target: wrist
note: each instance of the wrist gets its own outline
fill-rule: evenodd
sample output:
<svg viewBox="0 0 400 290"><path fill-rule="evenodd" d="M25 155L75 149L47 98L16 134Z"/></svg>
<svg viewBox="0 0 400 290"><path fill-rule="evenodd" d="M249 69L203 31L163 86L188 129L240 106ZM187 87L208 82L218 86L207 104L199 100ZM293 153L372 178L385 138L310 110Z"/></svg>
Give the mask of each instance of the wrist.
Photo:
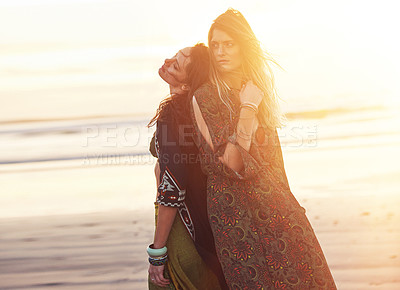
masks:
<svg viewBox="0 0 400 290"><path fill-rule="evenodd" d="M167 247L165 246L161 248L154 248L154 244L150 244L147 248L147 252L149 256L154 258L156 257L160 257L166 255L167 251Z"/></svg>
<svg viewBox="0 0 400 290"><path fill-rule="evenodd" d="M245 109L250 110L254 112L256 115L258 112L258 105L254 103L245 101L246 102L242 102L240 106L241 109Z"/></svg>
<svg viewBox="0 0 400 290"><path fill-rule="evenodd" d="M236 128L236 135L242 139L247 141L251 140L252 134L252 124L247 124L250 126L244 126L244 124L239 124L239 122Z"/></svg>
<svg viewBox="0 0 400 290"><path fill-rule="evenodd" d="M155 242L149 246L151 247L149 248L156 249L161 249L165 247L166 246L160 243Z"/></svg>
<svg viewBox="0 0 400 290"><path fill-rule="evenodd" d="M255 118L257 114L257 112L251 108L246 106L242 106L240 109L240 118Z"/></svg>
<svg viewBox="0 0 400 290"><path fill-rule="evenodd" d="M237 131L236 134L237 137L235 138L239 138L245 141L246 142L251 142L251 135L248 135L240 131Z"/></svg>

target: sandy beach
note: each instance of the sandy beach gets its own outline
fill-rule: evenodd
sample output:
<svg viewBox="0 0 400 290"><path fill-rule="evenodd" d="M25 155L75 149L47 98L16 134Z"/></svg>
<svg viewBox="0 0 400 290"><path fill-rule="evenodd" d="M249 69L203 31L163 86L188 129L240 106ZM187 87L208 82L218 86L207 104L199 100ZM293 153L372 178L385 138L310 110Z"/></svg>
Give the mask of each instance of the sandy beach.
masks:
<svg viewBox="0 0 400 290"><path fill-rule="evenodd" d="M139 164L89 164L79 160L1 165L0 170L1 191L0 196L0 289L147 289L147 263L145 248L151 242L154 229L153 212L154 189L153 166L150 162ZM386 120L387 112L383 113L370 119L363 115L351 114L311 121L318 125L317 138L308 145L294 145L293 141L281 137L286 170L292 191L299 202L305 208L319 240L339 289L400 289L400 275L400 165L394 161L400 154L400 135L395 133L393 124L397 119ZM328 127L338 130L328 132ZM307 123L310 119L297 121Z"/></svg>

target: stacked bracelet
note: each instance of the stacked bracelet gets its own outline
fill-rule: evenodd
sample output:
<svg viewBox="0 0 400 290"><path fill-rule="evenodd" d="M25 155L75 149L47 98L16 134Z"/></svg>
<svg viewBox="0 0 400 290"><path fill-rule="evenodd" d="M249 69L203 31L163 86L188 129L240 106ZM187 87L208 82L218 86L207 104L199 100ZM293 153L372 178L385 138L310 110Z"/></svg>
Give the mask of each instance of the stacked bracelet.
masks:
<svg viewBox="0 0 400 290"><path fill-rule="evenodd" d="M151 257L148 258L150 264L154 266L159 266L163 265L167 262L168 258L168 256L166 253L165 255L159 258L155 258Z"/></svg>
<svg viewBox="0 0 400 290"><path fill-rule="evenodd" d="M246 140L251 140L251 138L252 134L248 134L244 132L238 127L237 128L237 136L238 136L243 139Z"/></svg>
<svg viewBox="0 0 400 290"><path fill-rule="evenodd" d="M248 102L245 102L241 104L240 107L242 109L244 107L248 108L252 110L257 114L258 112L258 106L256 104Z"/></svg>
<svg viewBox="0 0 400 290"><path fill-rule="evenodd" d="M159 249L155 249L153 248L153 244L152 244L147 247L147 252L149 256L153 257L157 257L165 255L167 252L167 248L165 245L164 247Z"/></svg>
<svg viewBox="0 0 400 290"><path fill-rule="evenodd" d="M154 245L152 244L147 247L147 252L149 256L148 261L149 259L149 263L155 266L160 266L165 264L168 259L166 258L168 257L167 252L167 247L165 246L162 248L158 249L154 249L153 247Z"/></svg>
<svg viewBox="0 0 400 290"><path fill-rule="evenodd" d="M251 140L251 137L244 136L239 133L240 132L237 132L237 136L243 139L248 141Z"/></svg>

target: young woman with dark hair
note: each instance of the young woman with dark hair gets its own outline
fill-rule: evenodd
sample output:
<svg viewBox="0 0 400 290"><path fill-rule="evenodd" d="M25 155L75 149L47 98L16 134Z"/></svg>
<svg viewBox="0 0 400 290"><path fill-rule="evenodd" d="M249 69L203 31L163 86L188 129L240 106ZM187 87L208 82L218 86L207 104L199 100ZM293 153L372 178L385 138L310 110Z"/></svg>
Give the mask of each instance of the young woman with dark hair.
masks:
<svg viewBox="0 0 400 290"><path fill-rule="evenodd" d="M209 57L208 48L201 44L180 50L174 57L167 59L159 71L160 77L170 85L170 97L162 101L154 118L150 121L149 126L158 124L151 148L158 160L155 168L158 192L155 204L156 210L156 229L153 243L148 247L149 259L149 289L156 289L166 287L170 289L228 289L215 250L213 237L207 216L206 203L206 178L201 169L198 157L199 153L192 139L193 127L190 115L190 103L193 92L208 80L209 70Z"/></svg>

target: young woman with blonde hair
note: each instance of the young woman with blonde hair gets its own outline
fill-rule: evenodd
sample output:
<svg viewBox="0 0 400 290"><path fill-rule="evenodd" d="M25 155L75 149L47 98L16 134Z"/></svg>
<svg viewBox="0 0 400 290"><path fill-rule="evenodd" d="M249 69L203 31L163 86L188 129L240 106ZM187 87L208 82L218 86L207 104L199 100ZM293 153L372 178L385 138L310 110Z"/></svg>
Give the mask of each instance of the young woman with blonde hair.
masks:
<svg viewBox="0 0 400 290"><path fill-rule="evenodd" d="M276 128L280 128L284 120L279 110L272 72L268 63L272 61L261 49L260 44L246 20L240 12L229 9L214 21L210 29L208 38L211 62L211 80L196 91L192 100L191 115L195 128L195 141L201 155L201 167L207 175L207 208L208 218L213 232L216 250L227 283L230 289L336 289L334 281L319 243L302 207L292 194L285 172L279 139Z"/></svg>

